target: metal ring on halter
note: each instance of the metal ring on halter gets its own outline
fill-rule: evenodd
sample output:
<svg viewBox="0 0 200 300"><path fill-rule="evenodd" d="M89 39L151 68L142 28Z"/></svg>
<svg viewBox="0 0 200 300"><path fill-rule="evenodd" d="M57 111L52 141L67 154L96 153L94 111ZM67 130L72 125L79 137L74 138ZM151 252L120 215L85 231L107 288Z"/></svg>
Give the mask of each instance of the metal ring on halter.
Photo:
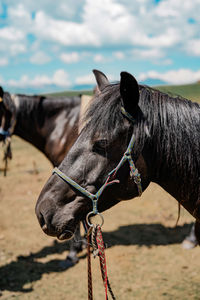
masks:
<svg viewBox="0 0 200 300"><path fill-rule="evenodd" d="M99 215L101 219L101 225L98 226L102 227L104 223L104 219L102 214L98 212L95 214L94 213L93 211L92 211L88 213L86 217L86 221L89 227L94 227L94 224L90 223L89 218L91 215L95 216L95 215Z"/></svg>

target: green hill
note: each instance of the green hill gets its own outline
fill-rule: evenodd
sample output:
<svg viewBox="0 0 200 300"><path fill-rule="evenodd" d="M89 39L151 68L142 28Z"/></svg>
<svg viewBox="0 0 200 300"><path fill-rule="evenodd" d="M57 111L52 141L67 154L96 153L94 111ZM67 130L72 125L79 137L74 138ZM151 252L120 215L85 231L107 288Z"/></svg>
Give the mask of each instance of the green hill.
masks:
<svg viewBox="0 0 200 300"><path fill-rule="evenodd" d="M168 93L175 96L179 95L187 99L200 103L200 84L198 83L194 83L196 84L180 85L172 85L158 86L154 88L158 89L163 92ZM54 97L61 96L75 96L81 94L92 95L92 91L66 91L64 92L63 92L51 94L51 96L56 96Z"/></svg>
<svg viewBox="0 0 200 300"><path fill-rule="evenodd" d="M173 95L179 95L187 99L200 103L200 84L198 83L194 83L196 84L179 85L175 85L169 86L168 85L164 86L160 86L156 87L158 89L163 92L172 94Z"/></svg>
<svg viewBox="0 0 200 300"><path fill-rule="evenodd" d="M54 97L65 96L71 97L72 96L76 96L81 94L88 95L92 95L93 93L93 91L91 90L84 91L86 90L82 91L66 91L53 93L47 94L45 95L49 95Z"/></svg>

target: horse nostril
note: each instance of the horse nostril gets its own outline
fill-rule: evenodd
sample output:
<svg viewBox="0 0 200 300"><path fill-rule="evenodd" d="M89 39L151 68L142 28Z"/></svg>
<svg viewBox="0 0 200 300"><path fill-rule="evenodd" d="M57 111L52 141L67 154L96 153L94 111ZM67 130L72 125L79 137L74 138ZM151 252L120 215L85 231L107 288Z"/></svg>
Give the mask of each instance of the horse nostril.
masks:
<svg viewBox="0 0 200 300"><path fill-rule="evenodd" d="M46 224L45 224L41 226L42 230L45 232L47 232L47 228L48 229Z"/></svg>
<svg viewBox="0 0 200 300"><path fill-rule="evenodd" d="M45 220L42 214L43 213L40 213L38 219L41 227L43 228L43 226L47 225L45 224Z"/></svg>
<svg viewBox="0 0 200 300"><path fill-rule="evenodd" d="M44 233L48 234L49 235L55 236L55 229L53 225L51 223L52 218L51 215L47 215L47 216L44 214L40 212L39 215L38 219L41 227Z"/></svg>
<svg viewBox="0 0 200 300"><path fill-rule="evenodd" d="M40 213L39 218L39 222L42 229L46 234L48 230L48 227L45 221L45 219L43 215L41 214L43 213Z"/></svg>

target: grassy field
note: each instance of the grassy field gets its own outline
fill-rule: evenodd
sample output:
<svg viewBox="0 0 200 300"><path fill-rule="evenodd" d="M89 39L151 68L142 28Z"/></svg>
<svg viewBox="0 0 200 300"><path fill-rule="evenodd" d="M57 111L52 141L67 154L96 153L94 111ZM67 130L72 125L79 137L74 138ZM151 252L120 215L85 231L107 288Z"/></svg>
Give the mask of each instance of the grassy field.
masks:
<svg viewBox="0 0 200 300"><path fill-rule="evenodd" d="M165 86L161 86L157 87L159 90L164 92L169 93L173 95L179 95L187 99L189 99L196 102L200 103L200 83L196 83L194 84L183 85Z"/></svg>
<svg viewBox="0 0 200 300"><path fill-rule="evenodd" d="M178 211L177 202L157 185L151 184L141 197L133 200L123 202L104 213L105 223L103 227L104 237L107 247L106 251L108 267L108 275L117 299L122 300L136 299L143 300L200 299L200 289L199 278L200 272L199 247L189 251L181 249L181 242L190 229L193 218L182 208L179 225L175 228ZM35 203L43 185L51 173L52 167L46 158L38 151L30 145L18 138L13 137L13 159L10 163L7 178L0 171L0 289L1 299L44 300L56 299L63 300L72 300L87 299L87 284L86 253L85 249L79 254L80 260L78 264L67 270L62 269L60 264L65 258L67 254L68 244L59 242L55 239L47 236L41 231L34 212ZM97 259L92 259L94 288L94 300L104 299L104 291L100 276L99 263ZM0 156L0 168L4 167Z"/></svg>
<svg viewBox="0 0 200 300"><path fill-rule="evenodd" d="M168 85L162 86L158 86L154 88L158 89L166 93L176 96L178 95L196 102L200 103L200 83L193 83L195 84L181 85L174 85L170 86ZM75 96L79 94L81 94L92 95L92 91L65 91L67 92L63 92L52 94L51 95L56 97L56 96L60 95L61 96Z"/></svg>

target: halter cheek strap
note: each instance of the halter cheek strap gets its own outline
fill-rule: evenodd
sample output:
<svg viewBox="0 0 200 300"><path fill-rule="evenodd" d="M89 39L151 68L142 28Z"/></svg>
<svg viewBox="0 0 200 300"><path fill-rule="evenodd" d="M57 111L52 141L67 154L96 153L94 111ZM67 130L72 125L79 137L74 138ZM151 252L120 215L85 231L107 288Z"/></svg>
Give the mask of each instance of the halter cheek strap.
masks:
<svg viewBox="0 0 200 300"><path fill-rule="evenodd" d="M139 173L134 163L131 155L134 145L135 139L133 134L132 136L127 149L122 158L118 164L116 168L115 168L109 173L107 178L105 182L102 186L97 192L96 194L93 194L88 191L84 188L82 187L76 182L66 175L61 171L57 168L53 168L53 174L56 174L63 180L77 190L82 194L92 200L93 208L92 213L94 214L98 214L97 203L98 205L98 200L105 189L106 187L111 185L115 183L119 183L119 180L115 179L117 173L119 169L123 166L126 161L129 163L130 170L130 174L131 178L133 178L134 181L137 186L139 196L143 195L142 194L142 191L141 178ZM129 114L127 113L126 117L129 119ZM124 111L126 113L125 109L122 113L124 114Z"/></svg>
<svg viewBox="0 0 200 300"><path fill-rule="evenodd" d="M135 119L127 112L123 106L121 108L121 112L130 122L134 124L135 123Z"/></svg>

